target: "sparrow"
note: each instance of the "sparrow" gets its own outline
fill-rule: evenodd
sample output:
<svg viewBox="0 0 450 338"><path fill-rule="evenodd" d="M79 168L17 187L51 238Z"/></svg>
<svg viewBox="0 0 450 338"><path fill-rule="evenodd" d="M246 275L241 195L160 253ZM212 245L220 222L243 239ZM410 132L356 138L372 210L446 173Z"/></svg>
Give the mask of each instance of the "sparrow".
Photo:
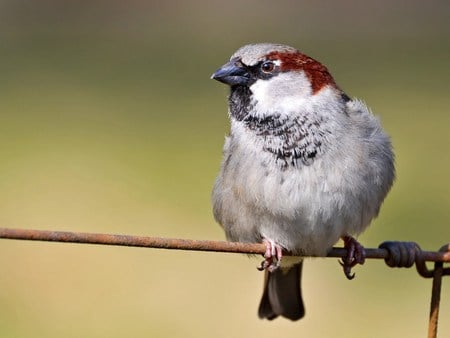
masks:
<svg viewBox="0 0 450 338"><path fill-rule="evenodd" d="M216 220L223 228L228 241L249 242L263 242L267 247L261 267L265 272L264 289L258 312L260 318L273 319L280 316L293 320L301 319L305 313L300 283L303 260L299 257L282 256L287 252L293 256L324 256L339 239L343 239L347 254L342 263L347 277L352 279L351 268L355 265L364 263L364 250L354 237L361 233L379 213L380 207L395 179L394 156L390 139L383 130L379 121L362 101L350 98L340 88L324 65L292 47L280 44L262 43L246 45L238 49L227 62L213 74L212 78L228 85L231 89L228 99L228 110L231 126L223 148L223 159L212 193L213 213Z"/></svg>

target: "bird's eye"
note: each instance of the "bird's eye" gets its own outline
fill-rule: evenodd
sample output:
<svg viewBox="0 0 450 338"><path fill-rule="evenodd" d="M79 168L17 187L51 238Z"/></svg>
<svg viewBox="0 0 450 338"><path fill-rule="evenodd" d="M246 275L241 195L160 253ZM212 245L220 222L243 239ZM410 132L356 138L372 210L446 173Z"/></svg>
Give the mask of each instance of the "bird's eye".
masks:
<svg viewBox="0 0 450 338"><path fill-rule="evenodd" d="M261 64L261 70L266 73L269 73L273 71L275 67L275 64L271 61L266 61Z"/></svg>

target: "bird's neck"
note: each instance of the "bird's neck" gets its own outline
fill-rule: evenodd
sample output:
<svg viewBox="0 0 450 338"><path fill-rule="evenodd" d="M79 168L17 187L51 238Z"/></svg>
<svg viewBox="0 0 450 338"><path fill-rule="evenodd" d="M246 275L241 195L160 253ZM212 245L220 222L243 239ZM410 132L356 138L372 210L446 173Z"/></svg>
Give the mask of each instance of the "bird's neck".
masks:
<svg viewBox="0 0 450 338"><path fill-rule="evenodd" d="M250 138L254 140L254 144L263 151L269 154L274 161L283 169L305 165L310 165L315 159L321 155L327 142L328 126L328 118L321 114L315 114L314 111L302 111L300 108L298 111L286 113L278 112L269 114L264 112L256 111L255 105L248 94L248 88L244 87L233 88L229 99L231 123L239 129L239 133L246 133L245 139Z"/></svg>

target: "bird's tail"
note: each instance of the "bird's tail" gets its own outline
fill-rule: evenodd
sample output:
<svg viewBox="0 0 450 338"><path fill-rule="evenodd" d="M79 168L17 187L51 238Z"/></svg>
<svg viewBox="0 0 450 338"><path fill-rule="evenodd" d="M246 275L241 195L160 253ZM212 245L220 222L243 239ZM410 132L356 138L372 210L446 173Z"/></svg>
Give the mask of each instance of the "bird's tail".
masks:
<svg viewBox="0 0 450 338"><path fill-rule="evenodd" d="M265 282L263 295L259 307L258 314L260 318L272 320L279 316L282 316L294 321L302 318L305 313L301 291L301 282L302 262L286 269L279 268L272 272L265 271Z"/></svg>

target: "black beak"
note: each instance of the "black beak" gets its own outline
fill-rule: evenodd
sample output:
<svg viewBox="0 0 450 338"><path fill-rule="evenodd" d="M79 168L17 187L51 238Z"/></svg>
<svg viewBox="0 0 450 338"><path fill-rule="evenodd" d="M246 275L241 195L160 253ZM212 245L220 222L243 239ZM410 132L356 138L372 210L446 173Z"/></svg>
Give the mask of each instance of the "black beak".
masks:
<svg viewBox="0 0 450 338"><path fill-rule="evenodd" d="M240 85L244 86L249 84L250 79L250 75L246 67L237 59L234 59L224 65L215 72L211 77L211 78L227 84L231 86Z"/></svg>

